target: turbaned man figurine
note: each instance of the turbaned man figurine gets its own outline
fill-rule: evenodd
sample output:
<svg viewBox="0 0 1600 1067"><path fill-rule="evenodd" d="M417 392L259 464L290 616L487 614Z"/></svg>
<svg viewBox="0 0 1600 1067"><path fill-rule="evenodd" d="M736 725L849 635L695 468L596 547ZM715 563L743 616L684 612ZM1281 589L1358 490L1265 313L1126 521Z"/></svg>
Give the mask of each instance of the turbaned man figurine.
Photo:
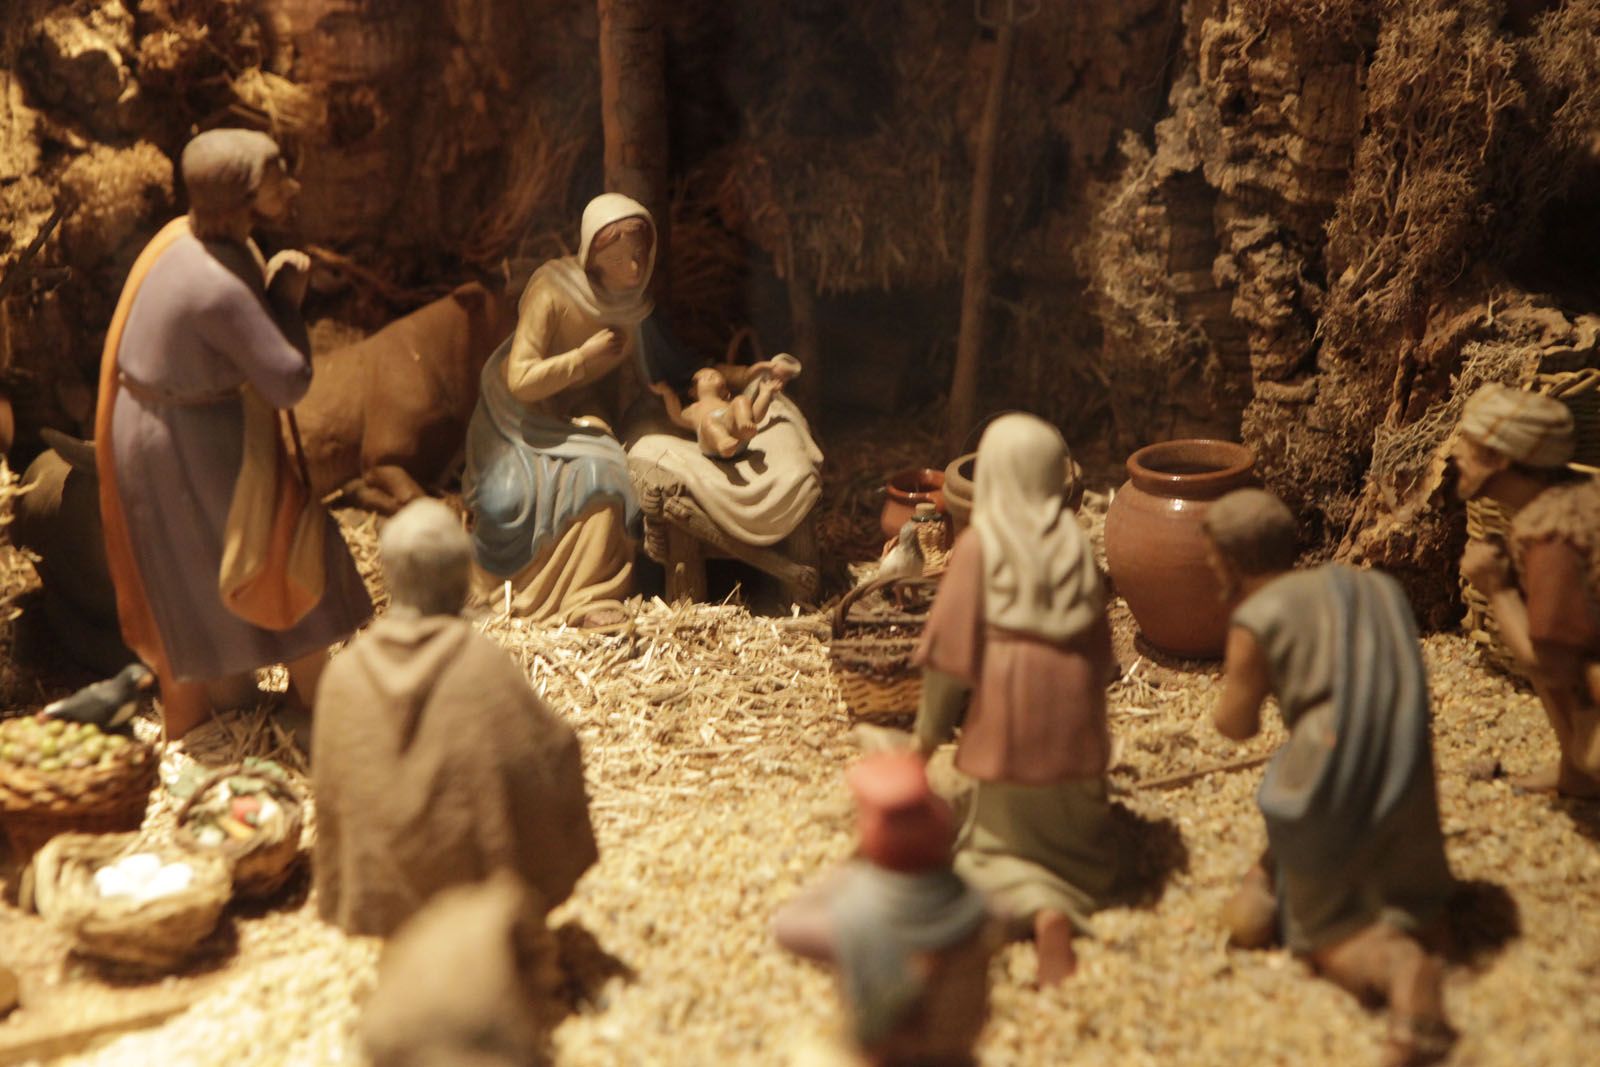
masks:
<svg viewBox="0 0 1600 1067"><path fill-rule="evenodd" d="M1512 516L1507 544L1477 539L1468 544L1461 561L1461 575L1487 597L1503 641L1531 679L1556 736L1561 755L1555 765L1514 781L1522 788L1581 797L1600 797L1600 480L1567 470L1575 446L1571 410L1551 397L1493 384L1483 387L1467 401L1452 450L1458 493L1464 500L1485 499L1500 503Z"/></svg>

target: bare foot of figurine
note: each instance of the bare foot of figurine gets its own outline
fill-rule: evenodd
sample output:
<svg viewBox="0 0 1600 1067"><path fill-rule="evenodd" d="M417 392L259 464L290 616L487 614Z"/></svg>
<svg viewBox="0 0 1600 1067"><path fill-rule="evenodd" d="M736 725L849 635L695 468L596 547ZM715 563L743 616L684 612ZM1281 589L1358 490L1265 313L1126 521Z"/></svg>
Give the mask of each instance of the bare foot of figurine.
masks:
<svg viewBox="0 0 1600 1067"><path fill-rule="evenodd" d="M1244 949L1258 949L1266 947L1272 943L1277 933L1277 903L1268 873L1258 865L1248 871L1239 887L1225 904L1222 913L1222 921L1229 934L1229 944Z"/></svg>
<svg viewBox="0 0 1600 1067"><path fill-rule="evenodd" d="M1575 770L1563 761L1530 774L1512 778L1511 785L1520 792L1552 794L1582 799L1600 799L1600 781Z"/></svg>
<svg viewBox="0 0 1600 1067"><path fill-rule="evenodd" d="M1437 1062L1448 1054L1457 1036L1445 1017L1442 992L1443 966L1437 958L1419 952L1400 963L1390 994L1391 1006L1390 1027L1382 1062L1385 1067L1406 1067Z"/></svg>
<svg viewBox="0 0 1600 1067"><path fill-rule="evenodd" d="M1052 986L1071 976L1076 971L1077 959L1072 944L1073 927L1069 918L1062 913L1046 910L1037 914L1034 920L1035 940L1038 960L1037 985L1042 988Z"/></svg>

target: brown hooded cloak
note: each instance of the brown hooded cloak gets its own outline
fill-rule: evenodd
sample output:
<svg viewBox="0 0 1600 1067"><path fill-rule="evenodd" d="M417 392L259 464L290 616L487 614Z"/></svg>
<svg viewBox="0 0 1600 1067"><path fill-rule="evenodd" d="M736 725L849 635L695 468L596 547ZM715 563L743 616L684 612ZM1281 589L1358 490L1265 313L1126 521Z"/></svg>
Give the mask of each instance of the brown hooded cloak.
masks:
<svg viewBox="0 0 1600 1067"><path fill-rule="evenodd" d="M506 653L456 616L389 614L377 622L331 662L318 690L313 742L313 778L318 808L315 878L321 916L350 933L386 936L444 887L481 880L506 867L534 888L545 911L567 899L579 877L597 859L576 733L541 700Z"/></svg>

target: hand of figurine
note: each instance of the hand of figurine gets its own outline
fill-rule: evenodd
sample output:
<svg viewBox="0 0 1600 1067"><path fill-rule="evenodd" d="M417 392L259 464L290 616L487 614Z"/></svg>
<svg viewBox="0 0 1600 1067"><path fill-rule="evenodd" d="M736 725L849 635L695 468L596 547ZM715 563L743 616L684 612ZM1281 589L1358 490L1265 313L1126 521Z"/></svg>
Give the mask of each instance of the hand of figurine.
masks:
<svg viewBox="0 0 1600 1067"><path fill-rule="evenodd" d="M662 381L650 383L649 389L662 397L675 396L676 392L669 383Z"/></svg>
<svg viewBox="0 0 1600 1067"><path fill-rule="evenodd" d="M781 386L797 376L799 364L797 360L783 353L773 358L750 364L749 373L751 377L764 374Z"/></svg>
<svg viewBox="0 0 1600 1067"><path fill-rule="evenodd" d="M1491 595L1509 586L1511 582L1510 563L1502 547L1495 543L1480 540L1470 541L1460 561L1460 570L1463 577L1485 596Z"/></svg>
<svg viewBox="0 0 1600 1067"><path fill-rule="evenodd" d="M312 264L309 255L302 251L289 249L278 252L268 262L266 270L266 286L270 296L297 309L303 301L308 285Z"/></svg>
<svg viewBox="0 0 1600 1067"><path fill-rule="evenodd" d="M621 333L609 328L603 328L582 343L578 350L581 359L587 363L612 363L622 355L624 342Z"/></svg>
<svg viewBox="0 0 1600 1067"><path fill-rule="evenodd" d="M776 377L767 377L762 379L757 383L756 390L758 395L769 395L783 391L784 382L780 379Z"/></svg>

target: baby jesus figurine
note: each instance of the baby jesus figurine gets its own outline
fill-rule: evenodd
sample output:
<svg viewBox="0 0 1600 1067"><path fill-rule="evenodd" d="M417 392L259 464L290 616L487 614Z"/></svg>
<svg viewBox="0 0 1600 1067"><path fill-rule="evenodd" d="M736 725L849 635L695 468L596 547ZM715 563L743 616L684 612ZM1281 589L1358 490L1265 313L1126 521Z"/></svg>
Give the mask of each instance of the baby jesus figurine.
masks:
<svg viewBox="0 0 1600 1067"><path fill-rule="evenodd" d="M694 432L701 451L708 457L730 459L740 455L765 419L773 396L800 372L801 364L792 355L781 354L745 368L731 365L701 368L692 378L693 402L685 407L669 383L663 382L652 383L651 389L661 396L669 417L677 426ZM743 379L742 391L734 396L728 378L735 375Z"/></svg>

